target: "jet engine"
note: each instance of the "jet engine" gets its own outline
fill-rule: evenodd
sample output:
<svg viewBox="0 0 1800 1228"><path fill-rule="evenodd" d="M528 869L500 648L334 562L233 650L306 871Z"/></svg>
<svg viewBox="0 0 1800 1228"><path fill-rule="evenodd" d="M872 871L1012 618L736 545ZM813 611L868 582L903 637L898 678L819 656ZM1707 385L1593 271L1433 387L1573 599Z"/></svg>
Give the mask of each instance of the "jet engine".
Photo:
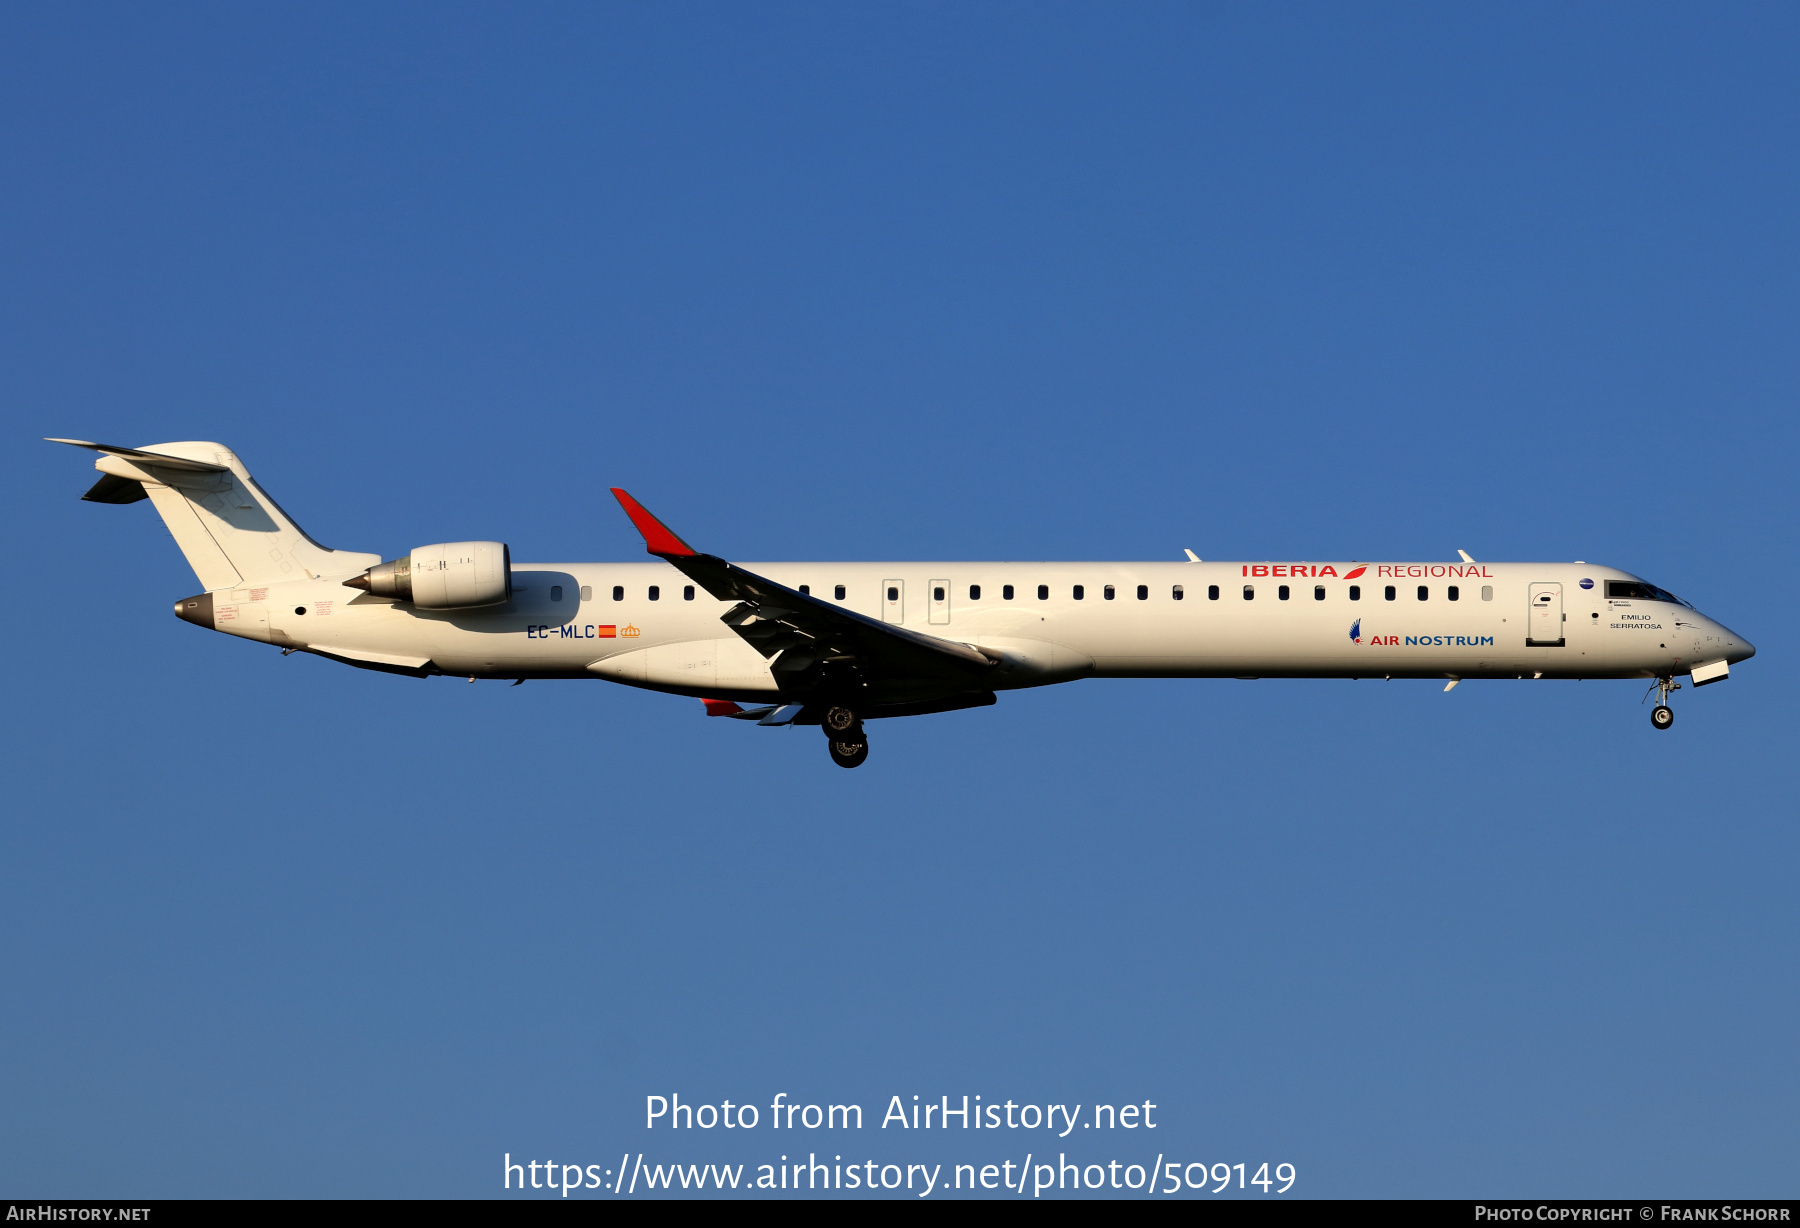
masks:
<svg viewBox="0 0 1800 1228"><path fill-rule="evenodd" d="M506 602L510 595L510 553L505 543L478 541L428 545L415 548L409 555L380 564L343 583L378 596L391 597L427 609L452 609L490 606Z"/></svg>

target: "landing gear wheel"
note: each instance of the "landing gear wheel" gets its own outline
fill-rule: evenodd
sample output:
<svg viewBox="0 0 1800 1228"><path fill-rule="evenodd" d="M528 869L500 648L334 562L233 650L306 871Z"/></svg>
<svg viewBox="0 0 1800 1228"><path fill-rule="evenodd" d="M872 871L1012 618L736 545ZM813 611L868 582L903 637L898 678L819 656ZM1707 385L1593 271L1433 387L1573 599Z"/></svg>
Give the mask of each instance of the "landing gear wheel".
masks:
<svg viewBox="0 0 1800 1228"><path fill-rule="evenodd" d="M822 719L822 723L827 734L833 736L847 735L858 727L859 721L855 712L847 707L835 705L827 709Z"/></svg>
<svg viewBox="0 0 1800 1228"><path fill-rule="evenodd" d="M1674 714L1671 708L1665 705L1659 704L1653 709L1652 720L1654 727L1660 730L1665 730L1671 727L1674 721Z"/></svg>
<svg viewBox="0 0 1800 1228"><path fill-rule="evenodd" d="M868 743L864 741L841 741L833 739L828 745L830 755L834 763L846 769L858 767L868 758Z"/></svg>

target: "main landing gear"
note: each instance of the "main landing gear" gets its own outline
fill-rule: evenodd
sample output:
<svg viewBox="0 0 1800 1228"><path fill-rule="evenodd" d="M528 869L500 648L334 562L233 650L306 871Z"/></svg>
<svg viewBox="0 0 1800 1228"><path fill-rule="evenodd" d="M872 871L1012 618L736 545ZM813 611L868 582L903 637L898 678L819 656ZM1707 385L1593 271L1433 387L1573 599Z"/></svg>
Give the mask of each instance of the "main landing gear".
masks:
<svg viewBox="0 0 1800 1228"><path fill-rule="evenodd" d="M1652 710L1652 723L1657 730L1668 730L1674 722L1674 714L1667 701L1671 692L1680 689L1680 685L1675 683L1672 676L1663 676L1658 678L1651 690L1659 692L1659 702Z"/></svg>
<svg viewBox="0 0 1800 1228"><path fill-rule="evenodd" d="M868 745L861 721L852 709L842 706L831 706L824 714L821 724L828 739L828 749L833 762L844 768L854 768L861 765L868 757Z"/></svg>

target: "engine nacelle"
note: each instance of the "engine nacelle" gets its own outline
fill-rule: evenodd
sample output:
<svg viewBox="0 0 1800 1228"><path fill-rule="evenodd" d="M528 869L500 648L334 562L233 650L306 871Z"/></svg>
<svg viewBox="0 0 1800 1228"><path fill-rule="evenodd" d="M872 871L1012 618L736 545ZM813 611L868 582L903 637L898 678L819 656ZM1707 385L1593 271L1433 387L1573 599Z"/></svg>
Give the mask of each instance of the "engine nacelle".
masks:
<svg viewBox="0 0 1800 1228"><path fill-rule="evenodd" d="M391 597L426 609L451 609L481 607L504 603L510 596L510 553L505 543L478 541L436 544L416 548L408 555L373 567L343 584L380 596Z"/></svg>

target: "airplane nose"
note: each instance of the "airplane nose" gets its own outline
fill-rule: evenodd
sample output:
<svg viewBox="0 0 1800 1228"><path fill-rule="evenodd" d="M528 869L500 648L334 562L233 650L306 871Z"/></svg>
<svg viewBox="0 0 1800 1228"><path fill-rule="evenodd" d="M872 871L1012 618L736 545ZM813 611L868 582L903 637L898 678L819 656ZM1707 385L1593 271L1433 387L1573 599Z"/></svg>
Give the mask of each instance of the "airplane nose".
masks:
<svg viewBox="0 0 1800 1228"><path fill-rule="evenodd" d="M1730 665L1754 657L1756 649L1746 638L1716 622L1714 624L1724 644L1725 658Z"/></svg>

